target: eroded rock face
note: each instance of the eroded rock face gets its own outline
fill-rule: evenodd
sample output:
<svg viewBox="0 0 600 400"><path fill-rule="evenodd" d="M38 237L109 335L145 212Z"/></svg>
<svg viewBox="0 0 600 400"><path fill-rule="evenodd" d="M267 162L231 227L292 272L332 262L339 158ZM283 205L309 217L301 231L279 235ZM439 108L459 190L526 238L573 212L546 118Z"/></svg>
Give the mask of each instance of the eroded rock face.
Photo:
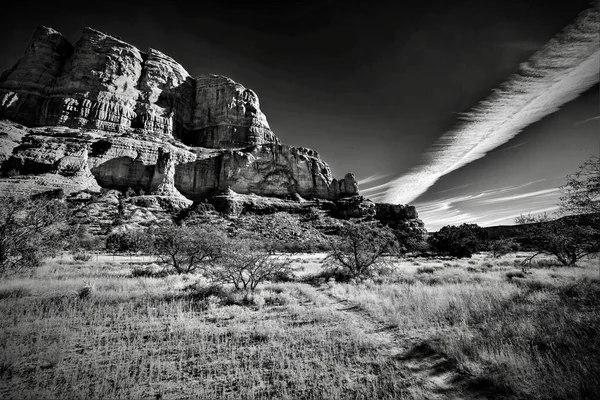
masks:
<svg viewBox="0 0 600 400"><path fill-rule="evenodd" d="M265 116L261 111L258 96L252 91L224 76L210 74L201 76L196 79L196 104L193 123L194 129L193 134L184 140L191 145L212 148L242 148L269 143L278 143L278 140L272 132Z"/></svg>
<svg viewBox="0 0 600 400"><path fill-rule="evenodd" d="M116 132L124 132L131 127L132 121L136 118L135 107L140 94L138 83L142 74L143 62L142 53L136 48L120 40L86 27L82 36L75 45L73 55L66 61L63 72L57 79L43 108L44 125L59 125L73 127L87 127Z"/></svg>
<svg viewBox="0 0 600 400"><path fill-rule="evenodd" d="M355 178L350 174L339 182L333 178L329 166L319 158L318 153L308 149L275 144L255 146L240 150L209 151L200 154L195 162L176 165L175 186L186 196L195 200L203 199L217 192L229 189L241 194L253 194L282 197L296 193L302 197L311 199L315 198L332 199L358 193Z"/></svg>
<svg viewBox="0 0 600 400"><path fill-rule="evenodd" d="M64 64L73 52L73 46L59 33L51 28L39 27L34 33L32 40L23 57L9 70L4 72L0 77L0 117L12 120L30 126L43 125L45 121L43 121L42 108L48 96L49 90L62 72Z"/></svg>
<svg viewBox="0 0 600 400"><path fill-rule="evenodd" d="M148 56L143 66L142 78L139 85L141 93L136 110L137 116L136 126L146 131L182 138L187 137L192 128L191 124L195 103L195 82L183 67L171 58L156 50L150 49Z"/></svg>
<svg viewBox="0 0 600 400"><path fill-rule="evenodd" d="M175 197L191 203L178 192L174 185L175 165L179 163L189 163L196 159L196 155L184 146L175 146L167 142L157 139L153 141L144 140L143 136L125 137L95 133L87 134L78 129L57 127L29 129L20 139L20 143L14 147L10 156L2 165L2 171L12 171L20 177L27 176L44 176L47 182L56 181L59 186L65 186L62 182L66 179L70 181L66 192L88 189L97 191L102 187L124 191L130 188L150 194Z"/></svg>
<svg viewBox="0 0 600 400"><path fill-rule="evenodd" d="M155 194L201 200L229 188L239 193L283 197L294 194L310 199L317 198L333 200L359 194L356 180L351 173L339 180L334 179L329 167L314 150L282 145L270 129L255 92L228 78L217 75L204 75L194 79L175 60L152 48L146 53L119 39L87 27L73 47L60 33L48 28L38 28L23 58L0 78L0 117L32 127L18 144L12 139L3 141L9 149L1 152L3 173L14 170L20 176L46 174L50 183L55 177L61 182L69 178L78 179L74 187L90 189L101 187L122 190L129 188Z"/></svg>

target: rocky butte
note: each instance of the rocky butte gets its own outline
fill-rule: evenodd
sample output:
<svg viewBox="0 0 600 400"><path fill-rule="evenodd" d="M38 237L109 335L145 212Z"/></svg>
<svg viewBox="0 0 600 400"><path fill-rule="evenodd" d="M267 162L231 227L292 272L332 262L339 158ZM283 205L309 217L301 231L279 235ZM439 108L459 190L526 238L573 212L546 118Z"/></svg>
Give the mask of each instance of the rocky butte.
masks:
<svg viewBox="0 0 600 400"><path fill-rule="evenodd" d="M93 192L105 188L154 195L183 207L194 202L210 201L230 213L249 208L285 209L303 202L328 202L340 217L368 215L417 220L416 212L412 206L377 205L360 196L357 183L352 173L340 179L334 178L329 167L314 150L282 144L272 131L255 92L224 76L208 74L194 78L172 58L154 49L145 52L117 38L87 27L74 45L52 28L40 27L34 33L32 40L23 57L10 69L0 76L0 129L1 190L9 193L25 192L30 193L59 189L67 195L84 191Z"/></svg>

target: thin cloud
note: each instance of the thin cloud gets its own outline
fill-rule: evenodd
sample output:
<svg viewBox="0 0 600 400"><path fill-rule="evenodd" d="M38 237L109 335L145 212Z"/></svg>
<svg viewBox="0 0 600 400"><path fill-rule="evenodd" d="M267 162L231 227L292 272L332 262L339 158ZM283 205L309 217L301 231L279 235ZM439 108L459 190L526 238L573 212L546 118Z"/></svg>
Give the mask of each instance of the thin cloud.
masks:
<svg viewBox="0 0 600 400"><path fill-rule="evenodd" d="M426 154L422 163L401 177L389 182L390 186L384 200L393 203L409 203L425 192L441 177L473 161L483 157L490 151L505 143L531 124L558 110L561 106L573 100L599 81L600 57L600 20L599 16L600 0L595 0L592 8L582 13L575 22L568 26L551 40L525 63L521 64L519 72L512 76L477 106L461 116L460 121L455 127L441 137Z"/></svg>
<svg viewBox="0 0 600 400"><path fill-rule="evenodd" d="M519 213L515 213L499 218L488 220L481 224L483 226L492 226L497 225L502 223L512 225L514 225L516 218L525 214L521 212ZM535 209L528 212L526 214L536 215L544 213L551 213L557 211L559 207L556 205L540 209Z"/></svg>
<svg viewBox="0 0 600 400"><path fill-rule="evenodd" d="M574 125L574 126L578 126L592 121L600 119L600 116L598 116L590 118L575 122Z"/></svg>
<svg viewBox="0 0 600 400"><path fill-rule="evenodd" d="M555 188L539 189L530 188L545 180L539 180L519 185L502 187L473 194L467 194L448 198L441 200L436 200L414 203L419 212L419 217L425 222L427 230L436 230L445 225L459 223L474 223L484 226L494 225L500 222L512 224L515 218L524 213L536 213L549 210L555 210L559 189Z"/></svg>
<svg viewBox="0 0 600 400"><path fill-rule="evenodd" d="M498 150L499 151L504 151L516 148L517 147L519 147L529 142L527 141L523 142L522 142L512 146L502 149Z"/></svg>
<svg viewBox="0 0 600 400"><path fill-rule="evenodd" d="M483 201L484 204L492 204L503 203L528 198L552 195L560 190L557 188L552 188L550 189L541 190L537 191L509 196L495 198Z"/></svg>
<svg viewBox="0 0 600 400"><path fill-rule="evenodd" d="M467 184L459 186L444 190L436 192L434 193L437 194L444 193L460 189L463 189L468 187L472 185L470 182L469 184Z"/></svg>
<svg viewBox="0 0 600 400"><path fill-rule="evenodd" d="M372 182L377 181L389 176L389 174L381 174L377 173L375 174L365 178L358 181L358 185L365 185Z"/></svg>

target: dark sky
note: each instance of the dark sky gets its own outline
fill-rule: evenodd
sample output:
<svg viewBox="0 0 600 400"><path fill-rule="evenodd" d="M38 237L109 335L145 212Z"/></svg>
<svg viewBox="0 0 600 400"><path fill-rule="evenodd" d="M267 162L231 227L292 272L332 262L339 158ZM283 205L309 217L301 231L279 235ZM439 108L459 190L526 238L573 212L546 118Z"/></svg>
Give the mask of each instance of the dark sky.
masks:
<svg viewBox="0 0 600 400"><path fill-rule="evenodd" d="M399 2L267 1L196 1L191 5L180 2L39 2L17 1L3 6L3 23L0 27L0 70L8 69L22 55L36 25L52 26L74 43L86 25L116 36L142 49L156 48L180 62L192 76L207 72L225 75L256 91L272 129L284 143L313 148L330 164L335 175L340 176L351 170L361 181L373 176L383 178L366 183L363 187L380 184L405 172L416 163L422 153L455 122L457 113L472 107L589 5L589 1L574 0L555 2L538 0L466 1ZM497 178L499 186L519 185L499 178L515 164L523 168L527 155L515 162L511 149L487 156L496 163L480 167L476 171L493 170L482 178L487 183ZM430 202L440 200L429 193L474 183L479 177L467 166L443 178L420 202ZM577 100L566 120L588 118L598 115L598 90ZM514 149L531 152L529 170L545 169L540 144L555 149L534 132L526 139L530 143ZM583 139L573 146L592 147L597 138L589 133L599 125L593 122L577 125ZM532 173L546 178L571 172L566 169L585 161L579 153L561 167L546 174ZM553 135L553 142L569 134L564 130ZM528 132L522 132L511 144L523 141ZM536 129L554 129L542 121Z"/></svg>

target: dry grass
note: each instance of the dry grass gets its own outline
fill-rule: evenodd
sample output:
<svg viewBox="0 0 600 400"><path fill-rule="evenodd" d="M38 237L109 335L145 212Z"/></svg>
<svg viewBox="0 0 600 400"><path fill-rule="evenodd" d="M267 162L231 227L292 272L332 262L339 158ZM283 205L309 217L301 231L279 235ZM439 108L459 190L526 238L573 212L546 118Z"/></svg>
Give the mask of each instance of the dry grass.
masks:
<svg viewBox="0 0 600 400"><path fill-rule="evenodd" d="M480 255L471 260L407 260L400 263L394 274L356 285L329 283L324 293L304 283L268 284L252 296L213 289L193 275L132 278L132 270L143 263L150 264L149 258L113 258L109 256L85 262L52 259L30 276L13 277L0 283L0 398L297 398L310 399L435 398L429 386L380 350L381 343L341 312L333 308L325 293L350 301L375 318L393 324L405 341L400 346L425 344L456 361L459 368L478 377L477 383L489 389L490 397L527 398L594 398L600 391L600 339L600 282L597 265L573 269L542 265L523 278L513 274L521 256L493 261ZM302 255L294 263L300 275L316 270L323 255Z"/></svg>
<svg viewBox="0 0 600 400"><path fill-rule="evenodd" d="M459 368L476 376L481 387L487 387L491 396L506 396L510 398L564 399L595 398L600 391L600 280L597 261L588 260L587 264L579 268L536 268L524 276L515 273L514 260L489 261L480 257L476 263L463 261L445 265L431 273L423 273L423 267L415 268L410 262L401 263L393 276L359 285L335 284L331 290L336 296L351 301L370 314L394 324L407 337L417 342L422 341L457 362ZM428 268L436 268L438 262L430 260Z"/></svg>
<svg viewBox="0 0 600 400"><path fill-rule="evenodd" d="M231 295L227 298L198 289L186 290L197 278L185 275L163 278L131 278L130 268L103 265L105 276L100 275L93 264L51 264L34 276L0 283L0 398L243 398L250 399L285 398L406 398L408 382L394 363L379 354L376 343L370 343L360 330L320 303L318 298L303 295L302 284L272 284L247 300L241 295ZM91 288L86 296L79 295L84 287ZM67 269L77 268L79 276Z"/></svg>

